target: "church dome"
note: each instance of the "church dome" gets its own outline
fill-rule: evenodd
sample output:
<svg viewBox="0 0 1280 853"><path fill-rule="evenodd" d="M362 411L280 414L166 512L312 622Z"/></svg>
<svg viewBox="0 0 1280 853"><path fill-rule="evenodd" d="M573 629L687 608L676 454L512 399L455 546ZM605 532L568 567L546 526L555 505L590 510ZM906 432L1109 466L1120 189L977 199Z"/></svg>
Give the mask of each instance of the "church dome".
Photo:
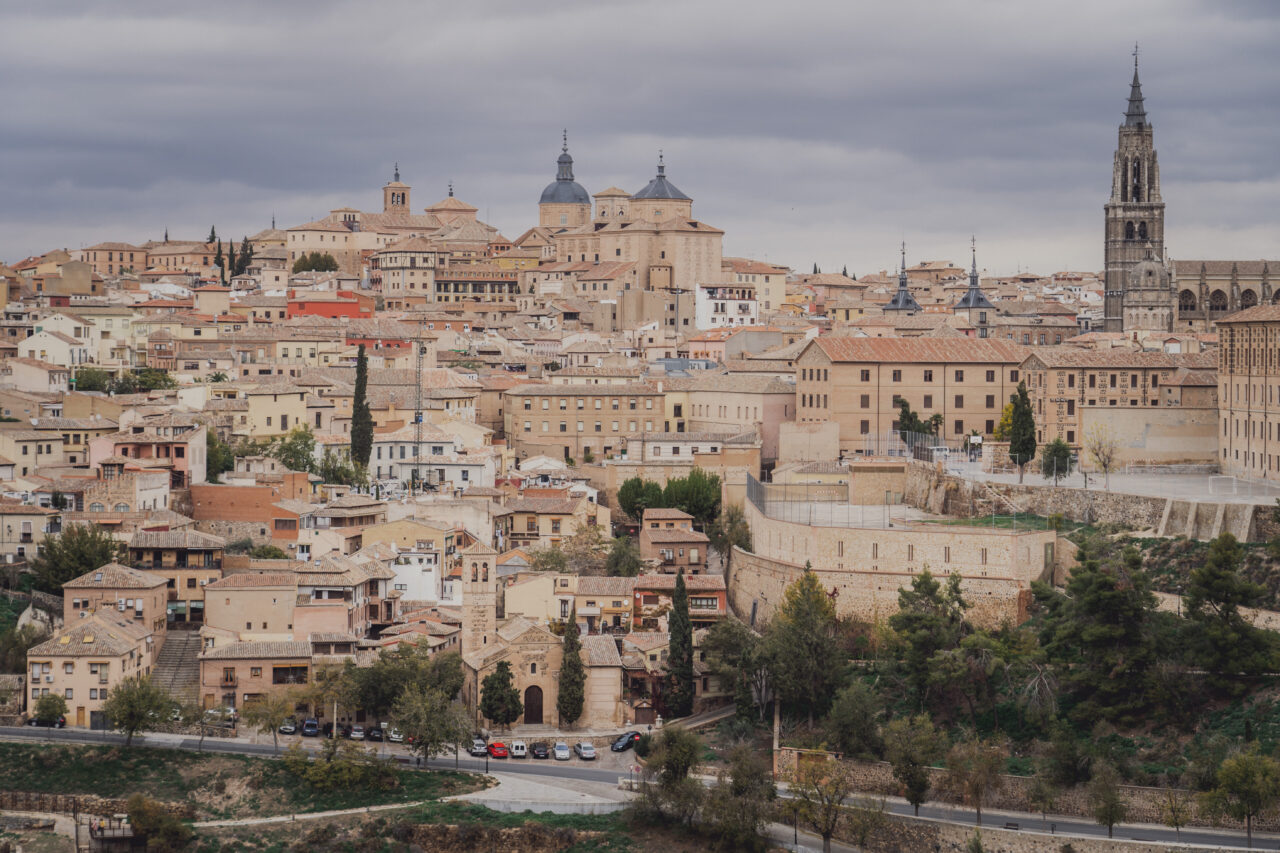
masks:
<svg viewBox="0 0 1280 853"><path fill-rule="evenodd" d="M636 200L655 199L669 199L690 201L691 199L677 188L666 178L664 165L660 155L657 175L642 189L631 197Z"/></svg>
<svg viewBox="0 0 1280 853"><path fill-rule="evenodd" d="M1133 290L1142 289L1168 289L1170 285L1169 273L1165 265L1152 257L1136 263L1130 270L1130 282L1129 289Z"/></svg>
<svg viewBox="0 0 1280 853"><path fill-rule="evenodd" d="M560 204L591 205L591 198L586 189L574 180L573 169L573 158L567 153L567 140L558 161L557 179L547 186L542 193L539 204Z"/></svg>

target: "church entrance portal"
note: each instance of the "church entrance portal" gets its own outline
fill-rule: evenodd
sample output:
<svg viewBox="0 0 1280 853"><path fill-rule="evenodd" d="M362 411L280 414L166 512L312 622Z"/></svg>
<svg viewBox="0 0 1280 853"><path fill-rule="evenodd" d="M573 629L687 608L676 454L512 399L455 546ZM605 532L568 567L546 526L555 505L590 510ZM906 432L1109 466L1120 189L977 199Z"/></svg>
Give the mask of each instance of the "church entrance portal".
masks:
<svg viewBox="0 0 1280 853"><path fill-rule="evenodd" d="M524 723L528 725L543 724L543 690L538 686L534 685L526 688L524 699Z"/></svg>

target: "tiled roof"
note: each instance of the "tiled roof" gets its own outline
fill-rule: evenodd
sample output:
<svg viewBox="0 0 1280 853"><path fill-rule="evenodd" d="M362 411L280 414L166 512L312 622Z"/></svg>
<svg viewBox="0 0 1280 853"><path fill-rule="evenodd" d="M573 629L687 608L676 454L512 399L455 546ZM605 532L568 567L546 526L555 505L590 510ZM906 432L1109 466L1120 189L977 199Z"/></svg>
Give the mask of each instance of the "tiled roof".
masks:
<svg viewBox="0 0 1280 853"><path fill-rule="evenodd" d="M83 620L78 620L55 634L53 638L28 650L29 657L51 656L122 656L135 649L150 632L143 627L103 611Z"/></svg>
<svg viewBox="0 0 1280 853"><path fill-rule="evenodd" d="M608 666L621 667L622 663L614 637L607 635L589 635L582 638L582 650L585 654L585 662L587 666Z"/></svg>
<svg viewBox="0 0 1280 853"><path fill-rule="evenodd" d="M122 588L141 589L150 589L167 584L167 580L163 577L115 563L110 563L63 584L63 589L90 589L99 588L118 589Z"/></svg>
<svg viewBox="0 0 1280 853"><path fill-rule="evenodd" d="M654 543L677 543L694 542L705 543L709 541L708 537L703 533L692 529L676 528L649 528L645 527L641 534Z"/></svg>
<svg viewBox="0 0 1280 853"><path fill-rule="evenodd" d="M240 573L227 576L207 585L205 589L242 589L280 586L289 587L297 586L297 579L294 573L277 573Z"/></svg>
<svg viewBox="0 0 1280 853"><path fill-rule="evenodd" d="M155 549L198 549L205 550L220 549L224 547L226 541L221 537L189 529L136 533L129 542L130 548Z"/></svg>
<svg viewBox="0 0 1280 853"><path fill-rule="evenodd" d="M643 520L692 520L693 516L678 509L672 508L648 508L644 510L643 516Z"/></svg>
<svg viewBox="0 0 1280 853"><path fill-rule="evenodd" d="M1280 321L1280 305L1270 304L1272 305L1260 305L1246 309L1216 320L1216 324L1233 323L1260 322L1273 322ZM1280 265L1278 265L1278 272L1280 272Z"/></svg>
<svg viewBox="0 0 1280 853"><path fill-rule="evenodd" d="M1122 348L1111 348L1098 350L1056 347L1039 348L1027 357L1028 362L1038 360L1048 368L1097 368L1126 369L1131 368L1168 369L1182 367L1196 369L1217 370L1217 356L1212 353L1178 354L1139 351Z"/></svg>
<svg viewBox="0 0 1280 853"><path fill-rule="evenodd" d="M922 338L861 338L820 336L811 344L818 347L834 362L923 363L1019 363L1027 356L1027 348L1008 342L978 339Z"/></svg>
<svg viewBox="0 0 1280 853"><path fill-rule="evenodd" d="M312 653L310 644L306 642L290 641L247 641L233 643L203 652L198 656L202 660L256 659L283 658L310 658Z"/></svg>
<svg viewBox="0 0 1280 853"><path fill-rule="evenodd" d="M636 578L635 590L674 590L678 574L646 574ZM724 577L720 575L685 575L685 582L687 590L725 590Z"/></svg>
<svg viewBox="0 0 1280 853"><path fill-rule="evenodd" d="M585 576L579 579L576 591L578 595L592 595L604 597L612 596L629 598L633 593L636 579L628 577Z"/></svg>

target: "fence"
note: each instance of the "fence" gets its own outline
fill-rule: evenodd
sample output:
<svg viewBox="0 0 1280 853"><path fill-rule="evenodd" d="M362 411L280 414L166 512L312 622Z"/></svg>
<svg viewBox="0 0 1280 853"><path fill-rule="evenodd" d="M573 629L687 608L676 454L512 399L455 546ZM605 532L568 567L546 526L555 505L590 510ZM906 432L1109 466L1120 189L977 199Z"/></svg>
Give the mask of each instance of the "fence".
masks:
<svg viewBox="0 0 1280 853"><path fill-rule="evenodd" d="M895 521L905 520L906 509L903 505L893 503L888 494L883 504L871 506L849 504L849 484L828 484L762 483L748 473L747 484L747 498L763 515L776 520L822 527L888 527Z"/></svg>
<svg viewBox="0 0 1280 853"><path fill-rule="evenodd" d="M942 461L954 456L965 457L980 453L981 444L971 444L970 436L946 437L922 433L892 431L881 434L869 434L856 437L852 453L861 456L881 456L902 457L931 462Z"/></svg>
<svg viewBox="0 0 1280 853"><path fill-rule="evenodd" d="M1210 495L1219 496L1268 497L1280 497L1280 485L1254 480L1225 475L1218 475L1208 477Z"/></svg>

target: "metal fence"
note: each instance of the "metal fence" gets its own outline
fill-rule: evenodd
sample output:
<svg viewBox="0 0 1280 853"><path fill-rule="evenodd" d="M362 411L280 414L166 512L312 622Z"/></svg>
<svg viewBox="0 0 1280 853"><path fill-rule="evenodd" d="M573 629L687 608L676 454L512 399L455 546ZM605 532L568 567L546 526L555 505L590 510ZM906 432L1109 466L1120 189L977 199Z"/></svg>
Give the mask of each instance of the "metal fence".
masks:
<svg viewBox="0 0 1280 853"><path fill-rule="evenodd" d="M862 456L881 456L900 457L930 462L942 461L955 457L968 457L981 454L981 444L970 444L970 436L954 436L950 438L932 434L892 431L887 433L862 435L854 439L853 455Z"/></svg>

